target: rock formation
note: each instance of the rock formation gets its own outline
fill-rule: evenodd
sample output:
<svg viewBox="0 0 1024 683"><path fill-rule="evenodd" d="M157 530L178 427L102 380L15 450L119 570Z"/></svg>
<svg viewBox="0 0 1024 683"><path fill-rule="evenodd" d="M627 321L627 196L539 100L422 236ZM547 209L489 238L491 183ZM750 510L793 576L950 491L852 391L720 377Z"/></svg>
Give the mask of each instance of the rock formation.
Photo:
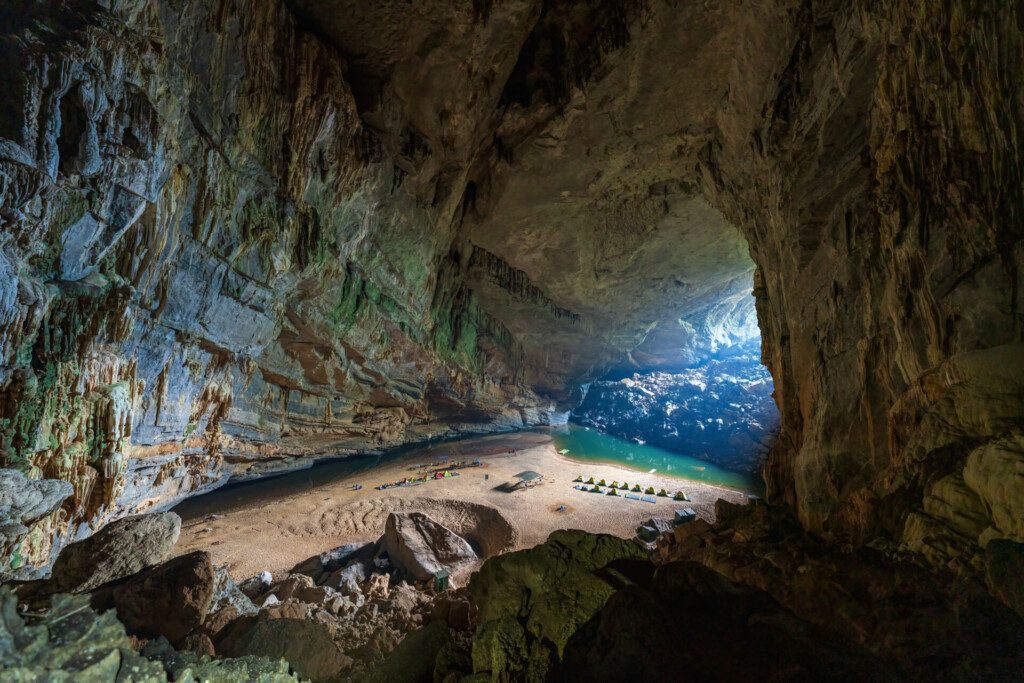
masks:
<svg viewBox="0 0 1024 683"><path fill-rule="evenodd" d="M149 566L161 563L169 558L180 533L181 519L173 512L123 518L110 524L94 535L64 548L53 565L51 578L40 585L40 592L49 594L63 592L77 593L89 591L102 585L133 574Z"/></svg>
<svg viewBox="0 0 1024 683"><path fill-rule="evenodd" d="M30 624L17 614L15 597L5 588L0 587L0 660L4 667L4 677L10 680L55 680L100 681L129 680L150 683L169 681L215 680L236 683L258 680L268 683L286 683L300 680L291 675L287 661L255 657L213 660L175 651L157 640L140 656L112 610L100 615L92 611L85 596L56 596L52 607L38 623Z"/></svg>
<svg viewBox="0 0 1024 683"><path fill-rule="evenodd" d="M35 503L15 502L3 514L3 577L28 578L46 570L59 548L120 517L161 508L227 481L432 437L551 423L576 404L580 386L608 371L666 369L668 351L689 348L696 357L738 329L750 280L782 425L764 469L768 501L789 510L815 543L909 557L1019 605L1004 578L1024 537L1024 316L1021 311L1024 197L1023 10L1019 3L972 0L764 0L757 2L678 3L673 0L483 0L467 3L337 0L57 0L9 0L0 11L4 96L0 110L0 464L35 481L62 480Z"/></svg>
<svg viewBox="0 0 1024 683"><path fill-rule="evenodd" d="M476 553L466 540L421 512L391 513L386 522L385 532L380 544L392 563L416 581L430 581L438 571L446 571L453 573L461 572L477 563L479 559Z"/></svg>

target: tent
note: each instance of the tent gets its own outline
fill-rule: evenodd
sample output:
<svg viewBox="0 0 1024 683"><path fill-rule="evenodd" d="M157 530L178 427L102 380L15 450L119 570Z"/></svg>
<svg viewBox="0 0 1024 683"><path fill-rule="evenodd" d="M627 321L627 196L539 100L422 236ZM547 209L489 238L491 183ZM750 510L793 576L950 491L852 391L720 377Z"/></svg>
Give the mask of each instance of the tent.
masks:
<svg viewBox="0 0 1024 683"><path fill-rule="evenodd" d="M521 487L525 488L529 488L539 483L543 480L543 476L539 473L534 471L524 471L515 475L514 477L517 481L513 488L517 488Z"/></svg>

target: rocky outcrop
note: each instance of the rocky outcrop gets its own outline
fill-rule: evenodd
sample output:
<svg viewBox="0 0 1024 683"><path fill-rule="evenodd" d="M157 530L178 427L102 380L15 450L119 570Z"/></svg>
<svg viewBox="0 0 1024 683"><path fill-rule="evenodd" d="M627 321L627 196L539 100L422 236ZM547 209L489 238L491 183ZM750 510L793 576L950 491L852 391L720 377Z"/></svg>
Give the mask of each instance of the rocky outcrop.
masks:
<svg viewBox="0 0 1024 683"><path fill-rule="evenodd" d="M417 581L432 580L435 573L445 570L453 574L462 572L479 561L477 554L466 540L421 512L391 513L387 518L384 535L380 543L381 549L387 553L389 559L397 568Z"/></svg>
<svg viewBox="0 0 1024 683"><path fill-rule="evenodd" d="M572 422L593 427L622 438L647 443L702 459L732 470L758 472L775 438L779 423L778 410L772 398L773 387L770 375L760 363L759 350L743 344L736 344L725 353L707 360L697 366L672 372L637 373L617 381L599 381L590 384L580 405L571 412Z"/></svg>
<svg viewBox="0 0 1024 683"><path fill-rule="evenodd" d="M115 584L101 588L92 595L92 606L102 609L115 609L119 619L130 633L145 638L166 637L171 643L177 643L202 624L214 605L215 589L215 572L207 552L193 552L146 569Z"/></svg>
<svg viewBox="0 0 1024 683"><path fill-rule="evenodd" d="M149 566L161 563L169 558L180 533L181 519L176 513L166 513L135 516L119 520L105 527L95 535L64 548L54 563L51 578L40 585L39 592L46 594L63 592L78 593L87 592L104 584L132 575Z"/></svg>
<svg viewBox="0 0 1024 683"><path fill-rule="evenodd" d="M552 534L545 543L535 548L491 558L471 580L466 594L478 610L472 645L472 666L475 673L489 672L492 680L542 680L561 659L564 647L574 632L592 618L621 584L621 578L614 573L602 575L599 571L617 560L640 559L645 555L638 545L618 538L575 531L560 531Z"/></svg>
<svg viewBox="0 0 1024 683"><path fill-rule="evenodd" d="M23 567L24 559L20 551L23 543L48 545L54 522L58 521L62 514L61 505L74 491L69 482L51 479L35 480L27 479L20 471L0 469L0 556L8 560L0 564L0 580L11 578ZM33 541L26 541L26 537L34 528L37 538Z"/></svg>
<svg viewBox="0 0 1024 683"><path fill-rule="evenodd" d="M1019 483L994 488L987 474L1022 461L1019 440L1022 410L1019 389L1022 324L1020 302L1021 214L1021 108L1012 76L1024 66L1020 7L964 0L943 6L899 0L885 3L791 2L791 23L783 32L747 43L734 54L738 64L772 62L773 82L760 82L745 68L734 74L701 166L706 194L748 237L757 267L755 292L766 353L782 415L782 430L765 469L769 499L792 508L804 526L842 545L889 539L924 554L931 563L978 576L982 547L994 536L1021 540L989 500L1021 499ZM765 103L759 112L746 106L751 100Z"/></svg>
<svg viewBox="0 0 1024 683"><path fill-rule="evenodd" d="M140 656L112 610L99 615L90 609L87 596L56 595L50 609L40 618L28 621L17 613L15 596L0 586L0 659L3 663L5 678L12 680L56 680L101 681L126 680L162 682L171 681L214 680L240 683L255 680L282 683L300 680L290 674L288 662L258 657L212 660L176 651L166 646L166 641L152 643Z"/></svg>

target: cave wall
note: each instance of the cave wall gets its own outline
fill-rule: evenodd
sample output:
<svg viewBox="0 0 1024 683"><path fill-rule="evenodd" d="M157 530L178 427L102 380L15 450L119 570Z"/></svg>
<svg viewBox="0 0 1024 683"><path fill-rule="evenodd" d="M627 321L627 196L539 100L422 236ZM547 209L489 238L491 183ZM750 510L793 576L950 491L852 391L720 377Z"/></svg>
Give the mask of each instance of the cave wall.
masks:
<svg viewBox="0 0 1024 683"><path fill-rule="evenodd" d="M2 48L7 92L0 119L0 215L0 444L3 466L74 484L70 499L2 548L22 573L44 565L61 544L121 515L163 506L228 480L308 465L313 459L387 447L434 437L547 423L555 406L520 383L522 351L503 325L481 309L461 280L450 227L460 197L451 191L467 164L441 168L411 127L388 138L362 121L339 52L306 30L281 2L224 2L5 3Z"/></svg>
<svg viewBox="0 0 1024 683"><path fill-rule="evenodd" d="M794 510L805 527L844 544L894 542L956 569L977 570L980 549L991 537L1022 539L1022 477L1021 154L1021 9L977 0L774 0L687 4L670 0L516 0L456 4L337 1L14 0L0 9L6 100L0 104L0 439L2 466L73 483L73 494L3 546L22 574L44 566L61 544L127 512L156 508L226 481L437 436L548 423L578 399L578 385L607 371L658 368L672 348L698 348L753 279L764 349L782 416L782 433L765 467L769 498Z"/></svg>
<svg viewBox="0 0 1024 683"><path fill-rule="evenodd" d="M996 536L1021 540L1024 511L1024 321L1020 300L1024 188L1022 181L1022 13L1018 4L969 1L927 2L892 0L885 2L807 2L792 6L793 25L784 38L788 51L767 91L765 82L751 82L745 67L772 51L756 43L740 54L729 97L719 116L720 133L704 161L705 189L746 234L758 267L755 286L766 361L773 373L784 427L765 469L770 499L793 507L804 526L846 545L892 540L938 564L971 573L981 569L980 548Z"/></svg>

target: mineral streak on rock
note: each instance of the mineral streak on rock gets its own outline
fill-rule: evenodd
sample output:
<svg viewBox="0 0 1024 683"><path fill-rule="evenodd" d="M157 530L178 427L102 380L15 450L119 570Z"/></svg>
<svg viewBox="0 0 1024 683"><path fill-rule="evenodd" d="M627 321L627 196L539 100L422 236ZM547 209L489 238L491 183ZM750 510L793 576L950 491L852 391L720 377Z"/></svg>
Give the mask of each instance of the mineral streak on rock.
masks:
<svg viewBox="0 0 1024 683"><path fill-rule="evenodd" d="M317 458L385 448L430 437L545 424L574 406L581 385L613 368L664 369L667 350L704 348L709 331L753 280L765 362L772 373L783 426L764 470L769 500L790 507L806 529L841 545L889 544L972 578L985 574L984 547L995 538L1021 542L1024 319L1021 312L1024 125L1018 80L1024 66L1020 3L829 0L768 0L757 4L590 0L451 3L341 0L52 2L15 0L4 4L0 51L5 97L0 104L0 438L3 465L34 479L61 479L74 489L58 510L28 523L4 549L5 576L37 574L63 546L124 515L161 508L226 481L309 465Z"/></svg>

